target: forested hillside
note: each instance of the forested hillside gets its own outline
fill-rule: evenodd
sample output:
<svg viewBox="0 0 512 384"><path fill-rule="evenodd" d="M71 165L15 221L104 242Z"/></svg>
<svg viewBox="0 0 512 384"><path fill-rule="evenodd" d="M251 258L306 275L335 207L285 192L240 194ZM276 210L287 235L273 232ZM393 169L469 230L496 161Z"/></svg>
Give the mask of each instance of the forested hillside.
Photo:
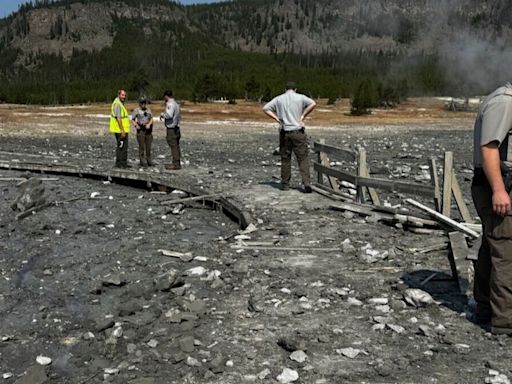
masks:
<svg viewBox="0 0 512 384"><path fill-rule="evenodd" d="M220 97L266 99L280 91L288 78L297 81L303 91L315 97L322 96L332 99L351 96L364 83L375 98L382 101L395 101L408 95L482 93L508 78L511 40L511 6L505 1L447 0L443 1L377 0L370 2L351 0L236 0L231 2L187 7L165 0L65 0L56 2L41 1L24 6L16 13L0 21L0 80L4 86L0 90L0 101L23 103L69 103L110 100L118 87L127 87L132 98L144 93L157 98L165 88L172 87L181 98L200 100Z"/></svg>

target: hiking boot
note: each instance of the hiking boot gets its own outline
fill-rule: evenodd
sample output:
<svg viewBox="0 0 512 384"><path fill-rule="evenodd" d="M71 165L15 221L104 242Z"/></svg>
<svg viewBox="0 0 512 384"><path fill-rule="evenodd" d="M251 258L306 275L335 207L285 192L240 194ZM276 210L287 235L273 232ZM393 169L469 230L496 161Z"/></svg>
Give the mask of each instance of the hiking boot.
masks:
<svg viewBox="0 0 512 384"><path fill-rule="evenodd" d="M180 165L172 164L167 164L166 166L165 164L165 169L168 170L177 170L181 169L181 166Z"/></svg>
<svg viewBox="0 0 512 384"><path fill-rule="evenodd" d="M311 186L307 185L305 186L304 187L304 193L307 193L308 194L313 192Z"/></svg>
<svg viewBox="0 0 512 384"><path fill-rule="evenodd" d="M286 184L282 184L281 186L281 190L284 191L289 191L290 189L290 187Z"/></svg>
<svg viewBox="0 0 512 384"><path fill-rule="evenodd" d="M491 333L495 335L503 335L512 336L512 328L498 327L492 326L491 329Z"/></svg>
<svg viewBox="0 0 512 384"><path fill-rule="evenodd" d="M148 163L149 164L147 161L143 160L141 160L139 164L140 166L144 168L148 167Z"/></svg>

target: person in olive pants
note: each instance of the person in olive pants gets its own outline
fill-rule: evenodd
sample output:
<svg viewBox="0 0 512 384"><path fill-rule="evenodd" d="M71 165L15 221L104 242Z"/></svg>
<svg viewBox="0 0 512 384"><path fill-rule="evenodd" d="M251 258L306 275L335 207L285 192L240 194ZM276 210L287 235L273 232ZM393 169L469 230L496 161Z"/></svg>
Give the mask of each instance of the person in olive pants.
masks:
<svg viewBox="0 0 512 384"><path fill-rule="evenodd" d="M137 133L137 139L139 146L139 153L140 165L143 167L152 166L154 165L151 154L151 150L153 139L152 131L153 127L153 118L152 113L149 107L147 107L147 98L143 96L139 98L139 107L134 110L132 114L132 121Z"/></svg>
<svg viewBox="0 0 512 384"><path fill-rule="evenodd" d="M288 190L291 177L291 160L292 152L295 153L299 166L305 193L311 193L312 189L310 183L310 169L308 151L308 143L307 136L305 132L304 120L313 110L316 106L315 101L305 95L297 93L297 86L292 81L286 85L286 91L283 95L278 96L273 99L263 107L263 111L270 117L279 123L280 127L281 180L281 190Z"/></svg>

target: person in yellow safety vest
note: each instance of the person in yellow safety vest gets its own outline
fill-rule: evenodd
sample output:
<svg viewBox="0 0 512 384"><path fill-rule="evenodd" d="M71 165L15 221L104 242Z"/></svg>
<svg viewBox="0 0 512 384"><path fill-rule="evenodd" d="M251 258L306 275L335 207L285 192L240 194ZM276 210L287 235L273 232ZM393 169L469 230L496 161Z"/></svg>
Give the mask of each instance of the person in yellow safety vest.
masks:
<svg viewBox="0 0 512 384"><path fill-rule="evenodd" d="M111 107L110 124L109 129L110 133L114 133L117 142L116 151L116 160L115 167L122 168L132 168L127 164L128 152L128 134L130 130L130 116L124 104L127 97L127 92L123 89L118 90L118 97L113 102Z"/></svg>

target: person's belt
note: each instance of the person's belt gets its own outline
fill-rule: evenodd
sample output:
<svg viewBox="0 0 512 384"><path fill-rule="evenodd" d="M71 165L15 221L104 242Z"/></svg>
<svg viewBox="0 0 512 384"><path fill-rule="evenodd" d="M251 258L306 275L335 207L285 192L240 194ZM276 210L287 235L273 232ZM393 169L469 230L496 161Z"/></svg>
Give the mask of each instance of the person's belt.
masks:
<svg viewBox="0 0 512 384"><path fill-rule="evenodd" d="M289 130L282 130L282 132L286 134L291 133L303 133L305 132L305 128L299 128L301 129Z"/></svg>
<svg viewBox="0 0 512 384"><path fill-rule="evenodd" d="M174 127L167 127L167 129L179 130L180 128L180 126L178 125Z"/></svg>

